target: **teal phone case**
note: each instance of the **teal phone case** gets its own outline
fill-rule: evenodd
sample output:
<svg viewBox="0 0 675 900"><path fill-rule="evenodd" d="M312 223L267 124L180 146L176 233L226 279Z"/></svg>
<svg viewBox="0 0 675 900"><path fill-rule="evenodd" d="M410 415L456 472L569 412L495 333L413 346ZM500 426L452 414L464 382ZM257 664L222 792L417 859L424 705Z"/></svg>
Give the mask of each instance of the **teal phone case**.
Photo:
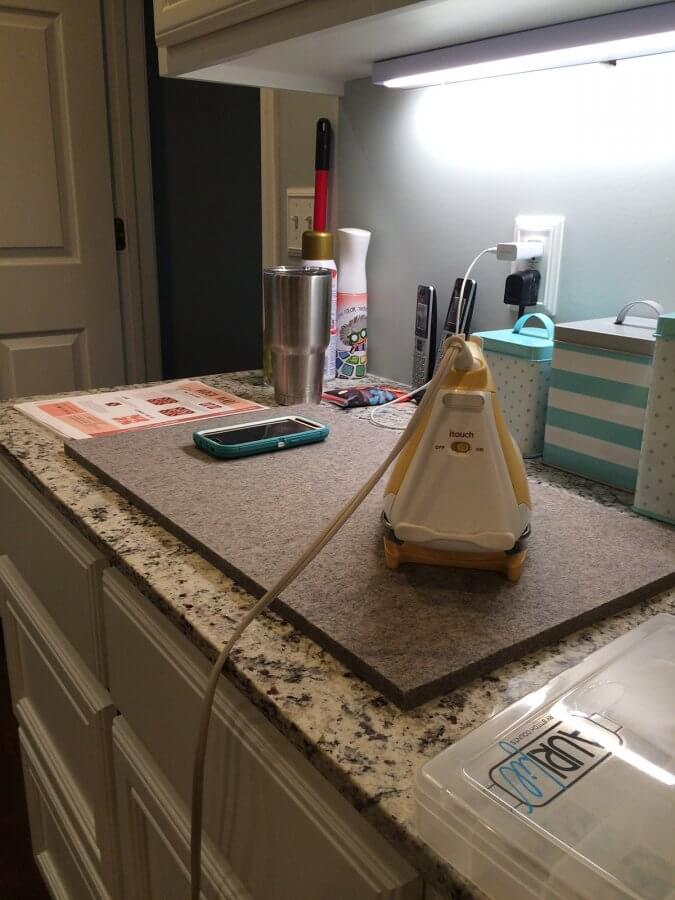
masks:
<svg viewBox="0 0 675 900"><path fill-rule="evenodd" d="M271 452L288 449L302 445L318 442L325 440L329 433L329 427L321 424L321 427L314 430L237 444L224 445L210 440L207 434L197 431L193 432L193 441L198 448L219 459L234 459Z"/></svg>

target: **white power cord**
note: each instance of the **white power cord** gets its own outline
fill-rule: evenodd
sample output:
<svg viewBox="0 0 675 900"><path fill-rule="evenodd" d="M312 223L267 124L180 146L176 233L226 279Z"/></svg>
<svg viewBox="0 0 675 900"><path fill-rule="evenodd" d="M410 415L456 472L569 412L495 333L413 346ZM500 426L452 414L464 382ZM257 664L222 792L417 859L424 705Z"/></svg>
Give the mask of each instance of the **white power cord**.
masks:
<svg viewBox="0 0 675 900"><path fill-rule="evenodd" d="M374 425L381 428L397 431L403 431L406 426L399 426L377 421L375 417L379 412L392 406L397 403L402 403L408 401L415 396L430 386L431 380L425 384L403 395L385 403L371 408L369 416L369 421Z"/></svg>
<svg viewBox="0 0 675 900"><path fill-rule="evenodd" d="M212 668L204 695L193 765L191 833L191 900L200 900L204 768L206 749L213 702L221 672L233 648L247 627L271 604L274 599L296 579L348 520L373 489L408 442L420 420L431 406L458 354L464 355L463 365L470 369L472 362L471 354L462 336L454 335L446 341L446 352L432 379L427 386L428 390L396 443L385 459L347 503L295 562L242 618Z"/></svg>
<svg viewBox="0 0 675 900"><path fill-rule="evenodd" d="M492 246L481 251L473 260L468 267L463 280L458 300L457 316L456 317L457 329L461 326L465 288L470 275L474 267L483 256L489 253L497 253L498 247L496 246Z"/></svg>

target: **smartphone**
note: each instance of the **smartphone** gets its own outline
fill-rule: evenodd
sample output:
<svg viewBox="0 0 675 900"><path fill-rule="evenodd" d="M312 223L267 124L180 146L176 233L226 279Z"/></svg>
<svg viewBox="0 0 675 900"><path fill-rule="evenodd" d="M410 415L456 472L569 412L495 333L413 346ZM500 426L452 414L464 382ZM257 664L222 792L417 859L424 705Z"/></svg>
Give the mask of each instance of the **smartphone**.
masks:
<svg viewBox="0 0 675 900"><path fill-rule="evenodd" d="M280 450L325 440L329 433L329 428L321 423L299 416L284 416L217 428L194 431L193 438L195 445L200 449L218 458L231 459Z"/></svg>
<svg viewBox="0 0 675 900"><path fill-rule="evenodd" d="M437 308L436 291L434 287L429 285L418 285L416 303L412 387L416 388L428 382L433 373L435 360L436 346L436 326Z"/></svg>
<svg viewBox="0 0 675 900"><path fill-rule="evenodd" d="M457 316L460 294L464 278L460 277L456 279L437 349L434 371L438 366L442 357L442 347L444 340L453 335L459 333L469 335L475 303L477 287L477 282L471 279L467 279L462 306L462 318L461 329L457 328Z"/></svg>
<svg viewBox="0 0 675 900"><path fill-rule="evenodd" d="M444 324L440 342L451 335L459 333L469 335L476 297L477 285L476 280L468 279L465 286L462 307L462 321L458 324L457 317L460 293L464 279L460 276L455 282Z"/></svg>

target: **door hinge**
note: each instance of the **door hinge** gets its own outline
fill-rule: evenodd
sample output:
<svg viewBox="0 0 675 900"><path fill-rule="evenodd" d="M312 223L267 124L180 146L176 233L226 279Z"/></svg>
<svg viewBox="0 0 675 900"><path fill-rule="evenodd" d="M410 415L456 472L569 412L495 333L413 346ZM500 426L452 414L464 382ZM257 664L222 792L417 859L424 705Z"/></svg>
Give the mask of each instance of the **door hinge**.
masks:
<svg viewBox="0 0 675 900"><path fill-rule="evenodd" d="M115 245L117 251L122 251L126 249L126 241L125 224L123 219L115 216L114 221Z"/></svg>

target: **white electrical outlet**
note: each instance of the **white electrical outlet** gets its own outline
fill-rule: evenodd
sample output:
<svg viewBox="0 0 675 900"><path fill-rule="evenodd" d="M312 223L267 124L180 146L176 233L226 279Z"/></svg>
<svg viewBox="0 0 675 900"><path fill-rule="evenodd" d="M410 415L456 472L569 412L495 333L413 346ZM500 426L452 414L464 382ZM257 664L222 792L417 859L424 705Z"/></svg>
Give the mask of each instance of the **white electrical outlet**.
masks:
<svg viewBox="0 0 675 900"><path fill-rule="evenodd" d="M287 214L286 218L287 252L289 256L302 256L302 234L307 230L311 230L313 225L314 189L310 187L289 187L287 191Z"/></svg>
<svg viewBox="0 0 675 900"><path fill-rule="evenodd" d="M530 310L544 311L552 316L556 314L558 299L560 270L564 228L564 216L550 215L522 215L515 218L514 241L536 240L543 244L543 256L531 262L521 261L512 264L511 272L516 272L526 268L537 268L541 274L541 280L537 305Z"/></svg>

